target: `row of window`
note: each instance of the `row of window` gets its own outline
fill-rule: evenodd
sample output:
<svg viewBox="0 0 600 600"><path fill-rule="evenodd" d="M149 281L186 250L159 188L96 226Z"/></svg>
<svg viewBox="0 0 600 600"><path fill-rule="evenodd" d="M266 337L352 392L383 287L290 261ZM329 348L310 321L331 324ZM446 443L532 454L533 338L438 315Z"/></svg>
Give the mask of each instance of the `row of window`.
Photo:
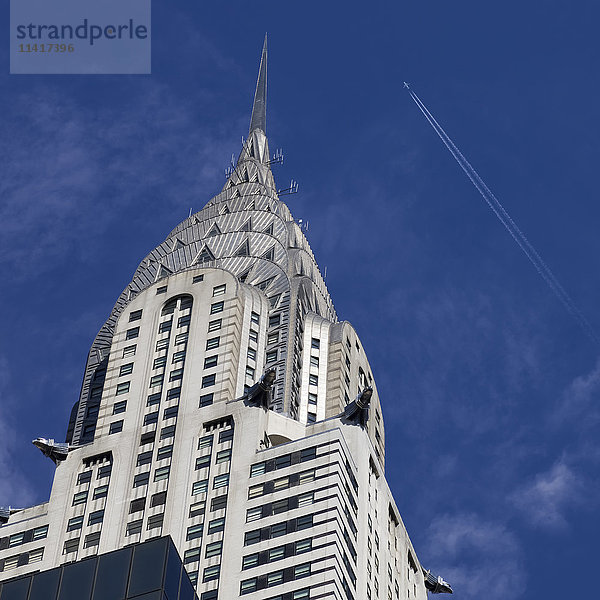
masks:
<svg viewBox="0 0 600 600"><path fill-rule="evenodd" d="M246 522L254 521L301 507L314 504L314 490L297 496L292 496L278 501L247 509L246 514Z"/></svg>
<svg viewBox="0 0 600 600"><path fill-rule="evenodd" d="M288 534L297 531L313 527L314 514L308 514L286 521L280 522L264 528L250 531L245 533L244 542L245 546Z"/></svg>
<svg viewBox="0 0 600 600"><path fill-rule="evenodd" d="M315 480L315 469L311 469L300 473L293 473L288 476L269 481L256 485L250 486L248 490L248 499L250 499L258 497L291 487L304 484Z"/></svg>
<svg viewBox="0 0 600 600"><path fill-rule="evenodd" d="M266 578L253 577L242 581L240 585L240 595L251 593L263 588L276 586L288 581L300 579L311 575L312 563L305 563L296 566L268 573ZM308 595L294 595L293 598L308 598Z"/></svg>
<svg viewBox="0 0 600 600"><path fill-rule="evenodd" d="M72 506L83 504L87 503L89 491L87 490L79 492L76 492L73 497ZM97 487L93 491L92 500L100 499L106 497L108 492L108 484Z"/></svg>
<svg viewBox="0 0 600 600"><path fill-rule="evenodd" d="M4 559L0 560L0 572L5 572L16 568L22 566L42 561L44 552L44 548L40 548L8 557Z"/></svg>
<svg viewBox="0 0 600 600"><path fill-rule="evenodd" d="M0 539L0 550L10 548L34 541L46 538L48 531L48 525L44 525L38 527L4 537Z"/></svg>
<svg viewBox="0 0 600 600"><path fill-rule="evenodd" d="M242 559L242 570L249 569L264 564L277 561L311 551L313 547L312 538L307 538L288 544L275 547L264 551L246 555Z"/></svg>
<svg viewBox="0 0 600 600"><path fill-rule="evenodd" d="M316 459L317 455L316 451L318 447L314 446L314 447L307 448L291 453L279 456L269 460L253 464L250 468L250 478L255 477L274 470L281 469L291 466L291 465Z"/></svg>

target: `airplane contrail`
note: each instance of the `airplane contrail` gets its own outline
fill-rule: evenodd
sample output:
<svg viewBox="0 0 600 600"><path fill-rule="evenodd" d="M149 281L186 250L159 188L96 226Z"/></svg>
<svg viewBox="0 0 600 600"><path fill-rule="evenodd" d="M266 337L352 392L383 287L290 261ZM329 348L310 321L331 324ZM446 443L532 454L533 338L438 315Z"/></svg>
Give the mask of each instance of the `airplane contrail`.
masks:
<svg viewBox="0 0 600 600"><path fill-rule="evenodd" d="M600 345L600 339L590 324L552 272L550 268L517 225L501 203L495 196L469 162L440 125L410 86L405 81L404 86L419 109L481 195L487 204L518 245L539 274L558 299L578 323L584 332L595 344Z"/></svg>

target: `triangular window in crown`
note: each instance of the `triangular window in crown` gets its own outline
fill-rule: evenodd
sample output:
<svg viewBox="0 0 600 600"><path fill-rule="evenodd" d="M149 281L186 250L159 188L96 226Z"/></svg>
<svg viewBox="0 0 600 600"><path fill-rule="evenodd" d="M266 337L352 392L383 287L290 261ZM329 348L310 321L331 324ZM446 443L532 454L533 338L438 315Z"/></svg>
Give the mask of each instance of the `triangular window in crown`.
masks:
<svg viewBox="0 0 600 600"><path fill-rule="evenodd" d="M251 267L238 276L238 280L243 283L245 283L249 276L251 271L252 267Z"/></svg>
<svg viewBox="0 0 600 600"><path fill-rule="evenodd" d="M282 294L277 294L269 298L270 305L272 309L276 308L279 302L281 295Z"/></svg>
<svg viewBox="0 0 600 600"><path fill-rule="evenodd" d="M270 235L274 235L274 225L272 221L271 224L262 232Z"/></svg>
<svg viewBox="0 0 600 600"><path fill-rule="evenodd" d="M255 172L253 176L250 178L250 182L258 182L259 180L258 172L259 171Z"/></svg>
<svg viewBox="0 0 600 600"><path fill-rule="evenodd" d="M171 252L172 251L173 252L180 249L185 247L187 245L178 238L176 238L172 246Z"/></svg>
<svg viewBox="0 0 600 600"><path fill-rule="evenodd" d="M194 216L194 220L193 223L195 224L199 224L200 222L200 221L197 216Z"/></svg>
<svg viewBox="0 0 600 600"><path fill-rule="evenodd" d="M268 250L260 257L262 258L273 261L274 259L274 246L273 246Z"/></svg>
<svg viewBox="0 0 600 600"><path fill-rule="evenodd" d="M273 281L275 277L271 277L267 279L256 285L257 288L263 290L263 291L267 289Z"/></svg>
<svg viewBox="0 0 600 600"><path fill-rule="evenodd" d="M248 256L250 255L250 251L249 244L248 240L245 240L238 248L234 253L233 256L237 257L238 256Z"/></svg>
<svg viewBox="0 0 600 600"><path fill-rule="evenodd" d="M253 199L246 208L245 210L255 210L255 203Z"/></svg>
<svg viewBox="0 0 600 600"><path fill-rule="evenodd" d="M240 227L239 231L252 231L252 224L251 219L249 219Z"/></svg>
<svg viewBox="0 0 600 600"><path fill-rule="evenodd" d="M205 235L204 237L211 237L216 235L220 235L222 233L216 222L212 226Z"/></svg>
<svg viewBox="0 0 600 600"><path fill-rule="evenodd" d="M244 182L248 182L250 181L247 169L244 169L242 174L241 181Z"/></svg>
<svg viewBox="0 0 600 600"><path fill-rule="evenodd" d="M221 215L226 214L230 214L230 211L227 205L224 205L220 212Z"/></svg>
<svg viewBox="0 0 600 600"><path fill-rule="evenodd" d="M210 250L205 244L200 251L196 256L192 262L192 264L200 264L211 261L215 260L214 254Z"/></svg>
<svg viewBox="0 0 600 600"><path fill-rule="evenodd" d="M230 179L229 180L227 184L226 189L228 189L236 185L233 181L234 180Z"/></svg>
<svg viewBox="0 0 600 600"><path fill-rule="evenodd" d="M172 271L166 267L164 265L160 264L158 269L157 270L155 278L155 282L162 278L167 277L172 274Z"/></svg>
<svg viewBox="0 0 600 600"><path fill-rule="evenodd" d="M248 152L251 157L256 157L252 140L250 140L248 147Z"/></svg>
<svg viewBox="0 0 600 600"><path fill-rule="evenodd" d="M271 207L267 204L265 208L266 211L268 212L272 212Z"/></svg>
<svg viewBox="0 0 600 600"><path fill-rule="evenodd" d="M241 193L240 193L239 189L236 189L232 196L232 198L236 198L241 197Z"/></svg>

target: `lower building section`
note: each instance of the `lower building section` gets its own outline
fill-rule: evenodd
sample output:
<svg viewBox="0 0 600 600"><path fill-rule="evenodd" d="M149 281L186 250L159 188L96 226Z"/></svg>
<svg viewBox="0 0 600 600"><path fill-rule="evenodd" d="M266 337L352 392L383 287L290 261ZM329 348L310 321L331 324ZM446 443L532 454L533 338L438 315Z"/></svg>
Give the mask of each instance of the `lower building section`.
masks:
<svg viewBox="0 0 600 600"><path fill-rule="evenodd" d="M0 600L197 600L196 594L176 549L170 537L166 536L79 561L62 565L56 568L24 576L0 583Z"/></svg>

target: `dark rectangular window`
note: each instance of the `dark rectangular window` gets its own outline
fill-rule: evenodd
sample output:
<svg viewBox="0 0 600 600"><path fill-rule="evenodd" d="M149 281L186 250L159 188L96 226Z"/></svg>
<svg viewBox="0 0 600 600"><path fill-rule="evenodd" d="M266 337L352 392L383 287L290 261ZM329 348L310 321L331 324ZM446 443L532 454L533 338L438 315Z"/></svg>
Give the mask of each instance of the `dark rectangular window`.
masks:
<svg viewBox="0 0 600 600"><path fill-rule="evenodd" d="M82 528L83 524L84 517L82 516L78 516L70 519L69 519L66 530L67 532L77 530Z"/></svg>
<svg viewBox="0 0 600 600"><path fill-rule="evenodd" d="M175 337L175 345L177 345L186 344L188 339L188 335L187 331L179 334L178 333Z"/></svg>
<svg viewBox="0 0 600 600"><path fill-rule="evenodd" d="M159 448L157 454L157 460L162 460L172 457L173 445L168 445Z"/></svg>
<svg viewBox="0 0 600 600"><path fill-rule="evenodd" d="M181 388L179 385L178 387L174 387L168 390L167 391L166 399L169 401L180 398L181 392Z"/></svg>
<svg viewBox="0 0 600 600"><path fill-rule="evenodd" d="M220 574L220 565L210 566L205 568L203 574L203 582L207 582L219 578Z"/></svg>
<svg viewBox="0 0 600 600"><path fill-rule="evenodd" d="M204 525L199 523L198 525L194 525L187 528L186 537L186 541L188 541L202 537L203 533L203 529Z"/></svg>
<svg viewBox="0 0 600 600"><path fill-rule="evenodd" d="M123 382L118 384L116 390L116 395L119 395L124 394L129 392L130 388L130 383L129 381L127 382Z"/></svg>
<svg viewBox="0 0 600 600"><path fill-rule="evenodd" d="M143 424L144 426L157 423L159 414L157 410L156 412L149 413L144 416Z"/></svg>
<svg viewBox="0 0 600 600"><path fill-rule="evenodd" d="M200 396L199 405L200 408L208 406L213 404L213 395L214 394L211 393L203 395Z"/></svg>
<svg viewBox="0 0 600 600"><path fill-rule="evenodd" d="M112 471L112 464L107 464L109 465L104 465L99 468L98 470L97 479L101 479L110 476Z"/></svg>
<svg viewBox="0 0 600 600"><path fill-rule="evenodd" d="M172 437L174 437L175 433L175 425L171 425L161 429L160 438L161 440L166 439Z"/></svg>
<svg viewBox="0 0 600 600"><path fill-rule="evenodd" d="M222 510L226 508L228 495L227 497L227 494L213 498L211 501L211 511Z"/></svg>
<svg viewBox="0 0 600 600"><path fill-rule="evenodd" d="M139 336L139 332L140 328L138 327L133 327L135 328L128 329L126 333L126 339L128 340L137 338Z"/></svg>
<svg viewBox="0 0 600 600"><path fill-rule="evenodd" d="M205 558L209 558L221 555L222 551L222 541L220 540L206 545Z"/></svg>
<svg viewBox="0 0 600 600"><path fill-rule="evenodd" d="M109 429L109 434L113 434L121 432L123 428L123 420L122 420L111 423Z"/></svg>
<svg viewBox="0 0 600 600"><path fill-rule="evenodd" d="M220 343L220 337L215 337L207 340L206 345L206 350L210 350L219 347Z"/></svg>
<svg viewBox="0 0 600 600"><path fill-rule="evenodd" d="M320 340L316 338L312 338L311 343L311 348L314 349L320 349Z"/></svg>
<svg viewBox="0 0 600 600"><path fill-rule="evenodd" d="M208 467L210 466L211 458L210 454L205 456L203 456L196 459L195 468L197 470Z"/></svg>
<svg viewBox="0 0 600 600"><path fill-rule="evenodd" d="M224 530L225 520L224 518L219 518L213 520L209 522L208 529L208 534L212 534L216 533L221 532Z"/></svg>
<svg viewBox="0 0 600 600"><path fill-rule="evenodd" d="M172 407L166 408L163 413L163 419L168 419L176 417L178 413L178 406L174 406Z"/></svg>
<svg viewBox="0 0 600 600"><path fill-rule="evenodd" d="M88 522L88 526L95 525L103 522L104 514L104 510L98 510L100 511L95 511L90 513L89 515Z"/></svg>
<svg viewBox="0 0 600 600"><path fill-rule="evenodd" d="M212 375L203 376L202 381L201 387L204 388L209 387L215 385L215 381L216 377L215 374L210 374Z"/></svg>
<svg viewBox="0 0 600 600"><path fill-rule="evenodd" d="M100 532L95 532L86 536L84 540L83 548L88 548L98 546L100 541Z"/></svg>
<svg viewBox="0 0 600 600"><path fill-rule="evenodd" d="M81 472L78 476L77 483L79 485L81 484L90 482L92 478L92 471L86 471L82 473Z"/></svg>
<svg viewBox="0 0 600 600"><path fill-rule="evenodd" d="M219 443L221 443L232 440L233 438L233 428L229 428L224 430L219 433Z"/></svg>
<svg viewBox="0 0 600 600"><path fill-rule="evenodd" d="M297 518L297 525L296 529L299 530L297 531L309 528L313 526L313 515L306 515Z"/></svg>
<svg viewBox="0 0 600 600"><path fill-rule="evenodd" d="M186 353L185 349L180 351L174 352L172 359L172 363L174 364L180 362L184 362L185 360Z"/></svg>
<svg viewBox="0 0 600 600"><path fill-rule="evenodd" d="M141 520L137 520L127 524L126 531L126 535L128 536L137 534L141 533L143 521Z"/></svg>
<svg viewBox="0 0 600 600"><path fill-rule="evenodd" d="M152 367L154 369L158 369L164 367L166 364L167 357L166 356L161 356L154 359Z"/></svg>
<svg viewBox="0 0 600 600"><path fill-rule="evenodd" d="M72 553L77 551L79 546L80 538L76 538L74 539L68 540L64 543L63 550L63 554L67 554Z"/></svg>
<svg viewBox="0 0 600 600"><path fill-rule="evenodd" d="M200 516L205 514L206 504L206 500L201 500L201 501L194 503L190 506L188 518L192 518L196 516Z"/></svg>
<svg viewBox="0 0 600 600"><path fill-rule="evenodd" d="M240 585L240 595L251 593L257 590L258 580L256 577L251 579L243 580Z"/></svg>
<svg viewBox="0 0 600 600"><path fill-rule="evenodd" d="M137 461L136 466L141 466L145 464L148 464L152 462L152 451L148 451L146 452L140 453L137 458Z"/></svg>
<svg viewBox="0 0 600 600"><path fill-rule="evenodd" d="M156 346L156 350L157 352L168 349L169 344L169 340L170 339L166 338L165 339L161 339L157 341Z"/></svg>
<svg viewBox="0 0 600 600"><path fill-rule="evenodd" d="M103 485L94 489L93 496L93 500L94 500L106 497L108 492L108 485Z"/></svg>
<svg viewBox="0 0 600 600"><path fill-rule="evenodd" d="M279 469L287 467L291 465L291 456L290 454L286 454L275 458L275 469Z"/></svg>
<svg viewBox="0 0 600 600"><path fill-rule="evenodd" d="M211 304L211 307L210 314L215 314L223 311L224 309L224 301L222 301Z"/></svg>
<svg viewBox="0 0 600 600"><path fill-rule="evenodd" d="M140 320L142 316L142 310L135 310L137 311L132 311L129 316L129 322Z"/></svg>
<svg viewBox="0 0 600 600"><path fill-rule="evenodd" d="M126 400L115 403L113 407L113 415L122 413L126 411L127 401Z"/></svg>
<svg viewBox="0 0 600 600"><path fill-rule="evenodd" d="M231 459L231 449L225 449L227 450L222 450L217 453L216 458L216 462L217 464L230 461Z"/></svg>
<svg viewBox="0 0 600 600"><path fill-rule="evenodd" d="M210 332L218 330L222 327L222 319L217 319L209 322L208 327L208 332Z"/></svg>
<svg viewBox="0 0 600 600"><path fill-rule="evenodd" d="M167 292L167 286L161 286L157 288L156 293L158 295L163 294Z"/></svg>
<svg viewBox="0 0 600 600"><path fill-rule="evenodd" d="M165 491L161 492L151 495L150 507L153 507L163 505L167 502L166 501L167 492Z"/></svg>
<svg viewBox="0 0 600 600"><path fill-rule="evenodd" d="M145 485L147 485L149 481L150 474L149 472L146 472L138 474L134 478L133 488L138 487Z"/></svg>
<svg viewBox="0 0 600 600"><path fill-rule="evenodd" d="M301 462L312 460L316 458L316 447L312 447L310 448L306 448L301 450L300 459Z"/></svg>
<svg viewBox="0 0 600 600"><path fill-rule="evenodd" d="M178 319L177 326L179 328L189 325L191 320L191 315L184 315Z"/></svg>
<svg viewBox="0 0 600 600"><path fill-rule="evenodd" d="M260 320L260 315L255 312L251 312L251 322L257 325L259 324Z"/></svg>
<svg viewBox="0 0 600 600"><path fill-rule="evenodd" d="M179 368L174 370L170 372L169 379L170 382L182 379L183 377L183 368Z"/></svg>
<svg viewBox="0 0 600 600"><path fill-rule="evenodd" d="M256 553L244 556L242 562L242 568L243 570L257 566L259 563L259 553Z"/></svg>
<svg viewBox="0 0 600 600"><path fill-rule="evenodd" d="M134 371L133 370L134 363L128 363L126 364L125 364L120 367L119 376L122 376L130 374Z"/></svg>
<svg viewBox="0 0 600 600"><path fill-rule="evenodd" d="M192 284L198 283L203 281L205 275L201 274L193 277Z"/></svg>
<svg viewBox="0 0 600 600"><path fill-rule="evenodd" d="M286 534L287 532L287 522L283 522L281 523L277 523L271 526L271 538L278 537Z"/></svg>
<svg viewBox="0 0 600 600"><path fill-rule="evenodd" d="M244 540L244 545L249 545L260 542L261 540L261 533L260 528L259 530L255 530L251 531L245 533Z"/></svg>
<svg viewBox="0 0 600 600"><path fill-rule="evenodd" d="M144 510L146 498L142 497L143 498L136 499L131 501L129 511L130 514L136 512L138 512Z"/></svg>
<svg viewBox="0 0 600 600"><path fill-rule="evenodd" d="M141 435L140 440L140 446L147 445L145 444L153 443L155 439L156 433L155 431L151 431L153 432L148 432Z"/></svg>
<svg viewBox="0 0 600 600"><path fill-rule="evenodd" d="M146 404L148 407L160 404L161 397L161 393L160 392L149 395L147 398L147 400Z"/></svg>
<svg viewBox="0 0 600 600"><path fill-rule="evenodd" d="M132 345L125 347L123 350L122 356L123 358L128 357L135 356L136 352L136 345Z"/></svg>
<svg viewBox="0 0 600 600"><path fill-rule="evenodd" d="M281 314L277 314L269 317L269 327L274 327L280 325L281 321Z"/></svg>
<svg viewBox="0 0 600 600"><path fill-rule="evenodd" d="M147 530L149 530L162 527L164 518L164 512L156 515L152 515L148 517L147 526Z"/></svg>
<svg viewBox="0 0 600 600"><path fill-rule="evenodd" d="M153 387L162 385L164 378L164 374L161 374L153 376L150 379L149 387Z"/></svg>
<svg viewBox="0 0 600 600"><path fill-rule="evenodd" d="M168 479L170 472L170 466L162 466L164 467L160 467L155 470L154 479L155 482L161 480Z"/></svg>
<svg viewBox="0 0 600 600"><path fill-rule="evenodd" d="M214 356L206 357L204 363L204 368L212 368L216 366L217 366L218 361L218 357L219 356L215 355Z"/></svg>

